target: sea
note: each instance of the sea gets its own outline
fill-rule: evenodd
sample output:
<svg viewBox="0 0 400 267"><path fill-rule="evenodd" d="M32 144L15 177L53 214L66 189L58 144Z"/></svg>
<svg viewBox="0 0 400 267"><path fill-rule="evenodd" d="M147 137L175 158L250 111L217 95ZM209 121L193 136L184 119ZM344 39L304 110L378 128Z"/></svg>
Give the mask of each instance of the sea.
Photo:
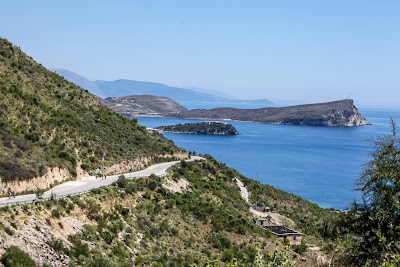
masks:
<svg viewBox="0 0 400 267"><path fill-rule="evenodd" d="M373 125L358 127L325 127L265 124L249 122L228 121L239 131L239 135L229 136L195 135L185 134L163 133L165 137L171 140L179 147L201 154L209 154L219 161L237 170L245 176L294 194L313 202L322 207L344 210L355 200L361 200L361 192L356 189L355 183L360 176L364 165L370 158L369 154L374 148L370 141L391 131L391 117L400 125L400 109L384 109L362 108L360 112ZM151 128L164 125L199 122L204 120L175 119L154 117L138 117L138 122L142 125ZM187 108L212 108L215 104L199 104L185 103ZM257 105L235 105L235 107L248 108L257 108Z"/></svg>

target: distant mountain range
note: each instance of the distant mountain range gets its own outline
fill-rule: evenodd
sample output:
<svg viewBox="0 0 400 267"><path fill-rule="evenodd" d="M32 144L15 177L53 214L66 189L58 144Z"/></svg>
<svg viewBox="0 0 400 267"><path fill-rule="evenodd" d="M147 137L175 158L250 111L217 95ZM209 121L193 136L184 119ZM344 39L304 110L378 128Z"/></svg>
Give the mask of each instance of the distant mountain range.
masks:
<svg viewBox="0 0 400 267"><path fill-rule="evenodd" d="M93 94L102 98L113 97L117 97L137 95L151 95L167 97L179 103L186 102L213 102L218 103L222 106L226 106L228 104L237 104L245 102L247 104L252 103L261 104L267 106L274 104L273 102L265 99L259 100L239 100L225 93L214 90L210 90L194 87L179 88L159 83L138 81L122 79L111 81L102 81L104 80L91 81L80 75L65 69L61 69L53 69L53 71L62 76L67 80L72 82Z"/></svg>
<svg viewBox="0 0 400 267"><path fill-rule="evenodd" d="M84 77L66 69L56 68L58 69L50 69L54 72L62 76L67 80L81 87L82 88L87 90L92 94L99 97L103 98L107 97L102 90L97 86L95 82L91 81Z"/></svg>

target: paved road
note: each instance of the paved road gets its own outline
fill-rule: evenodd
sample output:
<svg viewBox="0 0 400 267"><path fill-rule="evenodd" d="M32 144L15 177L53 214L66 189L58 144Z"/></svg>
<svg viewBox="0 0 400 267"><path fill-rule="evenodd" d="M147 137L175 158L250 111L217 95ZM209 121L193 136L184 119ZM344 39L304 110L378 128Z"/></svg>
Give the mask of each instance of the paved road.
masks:
<svg viewBox="0 0 400 267"><path fill-rule="evenodd" d="M49 190L44 193L42 197L44 199L49 199L53 194L53 197L58 198L64 197L70 195L75 195L88 192L92 189L101 187L109 185L118 180L118 175L107 176L107 179L96 178L95 176L91 176L85 177L81 180L77 181L68 181L56 186ZM131 179L150 176L152 174L159 176L165 175L167 169L179 162L180 161L172 161L174 162L169 162L157 164L151 166L143 170L135 172L125 173L124 176ZM0 206L4 206L9 205L27 203L32 203L36 201L36 194L29 194L27 195L19 195L14 198L10 198L6 197L0 198ZM204 158L197 156L192 156L192 158L186 161L203 160Z"/></svg>

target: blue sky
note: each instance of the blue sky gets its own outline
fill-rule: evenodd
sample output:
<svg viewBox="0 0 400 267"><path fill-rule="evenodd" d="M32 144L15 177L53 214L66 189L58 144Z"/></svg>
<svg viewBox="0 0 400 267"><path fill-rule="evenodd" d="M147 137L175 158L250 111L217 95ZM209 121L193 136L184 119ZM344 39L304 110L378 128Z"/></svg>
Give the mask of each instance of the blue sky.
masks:
<svg viewBox="0 0 400 267"><path fill-rule="evenodd" d="M3 0L1 6L2 21L0 25L0 36L8 39L45 66L51 68L65 68L93 80L113 80L122 78L136 80L158 82L181 87L192 86L223 91L244 99L264 98L296 103L311 103L346 98L350 94L359 106L400 106L400 1L337 0L333 1L237 1L233 0L225 1L175 1L171 0L121 1L53 1Z"/></svg>

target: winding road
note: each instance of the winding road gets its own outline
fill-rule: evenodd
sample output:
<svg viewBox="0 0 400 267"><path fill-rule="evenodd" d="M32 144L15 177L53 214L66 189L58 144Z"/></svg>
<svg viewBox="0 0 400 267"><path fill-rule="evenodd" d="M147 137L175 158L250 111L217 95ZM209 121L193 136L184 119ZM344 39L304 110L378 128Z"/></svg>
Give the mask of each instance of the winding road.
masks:
<svg viewBox="0 0 400 267"><path fill-rule="evenodd" d="M72 195L76 195L86 193L93 189L98 188L109 185L118 180L118 178L121 174L116 175L108 176L106 179L97 178L94 176L89 176L85 177L80 180L76 181L68 181L58 185L45 192L42 196L42 199L59 198ZM167 169L181 161L174 161L172 162L168 162L156 164L149 167L144 170L122 174L127 178L131 179L145 177L149 176L152 174L159 176L165 176ZM37 201L36 194L29 194L25 195L20 195L13 198L6 197L0 198L0 206L5 206L9 205L29 203L33 203ZM203 160L204 158L197 156L192 156L187 161Z"/></svg>

